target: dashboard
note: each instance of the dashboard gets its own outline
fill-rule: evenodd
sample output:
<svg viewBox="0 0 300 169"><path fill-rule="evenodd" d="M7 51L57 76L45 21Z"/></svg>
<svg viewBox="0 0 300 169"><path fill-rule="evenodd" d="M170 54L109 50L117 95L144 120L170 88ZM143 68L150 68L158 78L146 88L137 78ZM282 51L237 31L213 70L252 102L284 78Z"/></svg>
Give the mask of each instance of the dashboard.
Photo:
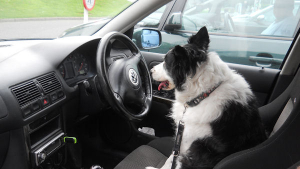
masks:
<svg viewBox="0 0 300 169"><path fill-rule="evenodd" d="M58 39L33 42L24 41L23 45L30 43L31 46L25 45L16 52L10 55L1 56L0 63L0 77L1 81L0 90L0 166L5 169L8 168L23 168L29 164L31 168L38 168L48 162L45 162L53 157L64 156L65 152L63 138L67 135L69 128L85 119L88 115L96 115L108 108L108 103L101 97L101 89L96 77L97 76L96 59L98 46L100 39L95 37L70 37ZM111 52L106 59L107 66L118 60L132 55L131 51L120 44L113 42ZM12 42L5 42L6 50L16 47ZM19 163L7 162L7 166L1 164L7 159L13 159Z"/></svg>
<svg viewBox="0 0 300 169"><path fill-rule="evenodd" d="M100 99L94 82L96 73L96 55L98 44L101 39L93 37L71 37L52 40L41 40L36 42L24 41L18 51L9 55L0 56L0 76L1 80L0 91L0 165L3 168L27 168L28 164L33 168L37 168L47 163L48 156L60 156L65 153L63 138L66 136L69 127L78 120L90 113L98 113L107 106ZM18 46L12 41L5 44L6 48L0 48L0 54L2 50L12 50ZM83 82L90 83L91 93L87 94ZM6 162L6 159L14 159L17 163ZM88 104L84 102L88 100Z"/></svg>

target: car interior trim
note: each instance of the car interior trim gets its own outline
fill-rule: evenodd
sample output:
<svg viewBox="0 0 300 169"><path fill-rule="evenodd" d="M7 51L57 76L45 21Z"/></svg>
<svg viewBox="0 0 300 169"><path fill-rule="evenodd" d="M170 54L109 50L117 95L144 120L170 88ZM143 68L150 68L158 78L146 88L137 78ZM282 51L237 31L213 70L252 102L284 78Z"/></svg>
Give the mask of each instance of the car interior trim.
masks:
<svg viewBox="0 0 300 169"><path fill-rule="evenodd" d="M293 40L293 38L285 37L280 37L264 36L248 35L237 34L223 33L209 32L209 36L210 35L225 36L236 37L253 38L264 39L281 40L284 40L289 41ZM187 33L196 34L197 32L197 31L181 30L175 30L172 32L176 32Z"/></svg>
<svg viewBox="0 0 300 169"><path fill-rule="evenodd" d="M132 5L128 7L126 11L123 11L122 15L126 15L126 18L122 17L119 15L117 16L103 27L100 31L94 34L93 36L102 37L106 34L113 31L117 31L122 33L127 31L128 29L132 27L139 21L151 13L170 1L171 0L148 1L150 0L140 0L136 2L135 1L136 5ZM144 5L139 5L139 4L143 4Z"/></svg>
<svg viewBox="0 0 300 169"><path fill-rule="evenodd" d="M285 58L287 58L288 59L284 60L282 69L281 74L284 75L295 75L299 67L300 57L299 58L300 52L300 47L299 38L300 28L299 30L296 37L293 41L288 52L287 53ZM287 65L289 66L286 66Z"/></svg>

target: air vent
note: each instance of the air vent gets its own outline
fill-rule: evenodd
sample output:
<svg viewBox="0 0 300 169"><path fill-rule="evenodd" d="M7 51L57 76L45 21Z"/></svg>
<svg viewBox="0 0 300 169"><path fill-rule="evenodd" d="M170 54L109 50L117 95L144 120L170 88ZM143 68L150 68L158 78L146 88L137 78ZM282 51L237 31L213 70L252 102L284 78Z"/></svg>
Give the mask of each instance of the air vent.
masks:
<svg viewBox="0 0 300 169"><path fill-rule="evenodd" d="M22 107L23 106L27 103L35 100L38 99L41 95L35 83L31 80L31 81L26 82L14 87L11 89L14 94L16 97L18 101L20 106Z"/></svg>
<svg viewBox="0 0 300 169"><path fill-rule="evenodd" d="M61 84L60 83L56 77L54 73L53 73L37 78L38 83L41 85L43 90L45 94L48 94L52 92L61 88Z"/></svg>

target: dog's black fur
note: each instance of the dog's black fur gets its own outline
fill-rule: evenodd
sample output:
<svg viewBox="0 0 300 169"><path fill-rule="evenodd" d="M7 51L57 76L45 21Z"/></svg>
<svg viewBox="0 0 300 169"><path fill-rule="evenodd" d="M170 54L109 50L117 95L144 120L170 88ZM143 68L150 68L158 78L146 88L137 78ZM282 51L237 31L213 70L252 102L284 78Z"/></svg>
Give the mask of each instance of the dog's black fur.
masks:
<svg viewBox="0 0 300 169"><path fill-rule="evenodd" d="M215 121L211 123L212 128L213 132L213 136L203 139L199 139L193 142L193 143L189 149L187 155L183 157L181 161L182 165L181 169L207 169L212 168L220 161L227 156L233 153L243 150L248 149L257 145L267 139L265 132L256 107L256 103L255 99L251 99L248 103L248 105L243 105L238 103L233 100L226 107L221 117Z"/></svg>
<svg viewBox="0 0 300 169"><path fill-rule="evenodd" d="M169 51L165 57L165 65L167 70L170 74L170 75L174 80L175 85L177 90L182 91L182 86L185 82L187 74L188 75L194 75L198 66L202 62L206 61L207 57L207 53L209 42L210 42L209 37L207 33L205 33L206 27L204 27L196 34L198 35L191 36L189 40L189 43L187 44L182 47L178 45L176 45L170 52ZM199 41L198 40L199 38L203 40Z"/></svg>

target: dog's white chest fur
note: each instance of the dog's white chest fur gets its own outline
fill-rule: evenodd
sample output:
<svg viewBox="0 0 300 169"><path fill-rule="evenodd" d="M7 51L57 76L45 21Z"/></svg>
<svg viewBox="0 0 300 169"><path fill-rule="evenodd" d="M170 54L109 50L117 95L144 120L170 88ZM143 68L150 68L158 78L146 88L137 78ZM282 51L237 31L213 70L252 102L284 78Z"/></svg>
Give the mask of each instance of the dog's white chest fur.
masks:
<svg viewBox="0 0 300 169"><path fill-rule="evenodd" d="M194 141L198 139L203 138L212 134L211 127L206 121L210 121L210 120L206 118L213 118L211 117L206 117L205 108L200 106L193 107L187 108L184 114L183 115L184 109L184 105L176 101L173 105L171 117L173 118L177 126L178 124L181 119L184 123L185 127L184 129L180 151L181 152L183 153L187 151L192 143ZM199 113L199 111L203 112L204 113Z"/></svg>
<svg viewBox="0 0 300 169"><path fill-rule="evenodd" d="M185 125L185 129L184 129L182 141L181 148L180 152L184 153L189 148L193 141L213 135L212 134L212 130L210 124L210 123L218 118L221 114L221 109L219 105L218 104L214 104L216 100L216 96L210 96L201 102L201 103L194 107L187 107L185 111L185 105L177 101L173 104L171 117L173 118L176 124L177 125L181 119L183 121Z"/></svg>

